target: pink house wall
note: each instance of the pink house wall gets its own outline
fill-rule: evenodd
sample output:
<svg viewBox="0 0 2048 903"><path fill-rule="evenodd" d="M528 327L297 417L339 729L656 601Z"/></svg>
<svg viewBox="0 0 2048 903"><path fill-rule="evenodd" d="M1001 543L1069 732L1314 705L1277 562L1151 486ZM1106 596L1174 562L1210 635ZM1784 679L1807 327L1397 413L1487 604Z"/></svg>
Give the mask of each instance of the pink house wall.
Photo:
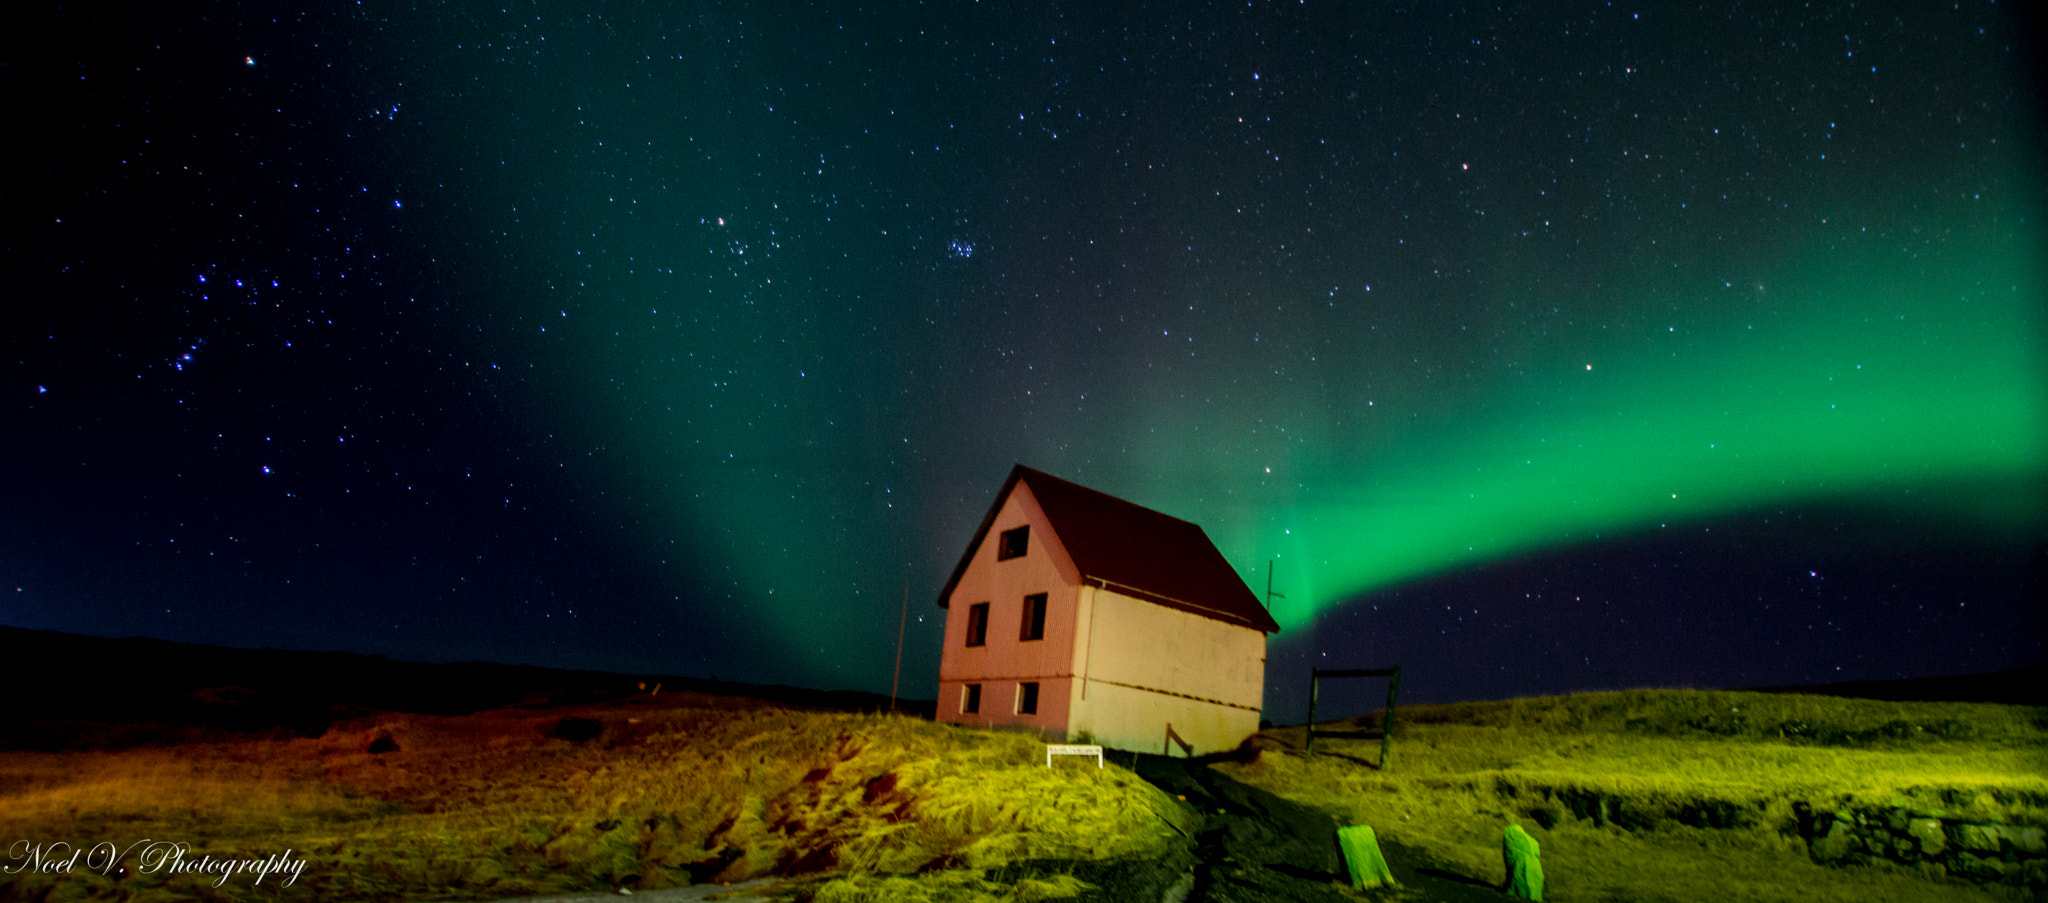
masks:
<svg viewBox="0 0 2048 903"><path fill-rule="evenodd" d="M1073 689L1077 615L1080 576L1025 483L1019 482L997 515L951 595L947 609L937 717L941 721L981 726L1012 725L1063 738L1068 728ZM1048 594L1043 640L1021 641L1025 596L1042 592ZM998 562L1001 533L1026 524L1030 527L1026 555ZM990 604L985 646L967 647L966 636L971 606L982 601ZM1016 714L1015 703L1019 682L1039 682L1038 709L1035 715ZM979 713L961 713L963 687L976 682L982 686Z"/></svg>

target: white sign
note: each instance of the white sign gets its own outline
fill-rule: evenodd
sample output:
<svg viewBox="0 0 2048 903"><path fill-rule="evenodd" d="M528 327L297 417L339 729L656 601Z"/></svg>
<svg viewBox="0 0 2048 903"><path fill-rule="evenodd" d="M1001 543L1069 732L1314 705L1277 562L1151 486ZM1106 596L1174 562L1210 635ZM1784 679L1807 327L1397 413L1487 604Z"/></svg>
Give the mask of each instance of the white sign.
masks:
<svg viewBox="0 0 2048 903"><path fill-rule="evenodd" d="M1097 758L1098 769L1103 767L1103 748L1099 745L1059 745L1047 744L1046 749L1046 766L1050 768L1053 755L1064 755L1093 756Z"/></svg>

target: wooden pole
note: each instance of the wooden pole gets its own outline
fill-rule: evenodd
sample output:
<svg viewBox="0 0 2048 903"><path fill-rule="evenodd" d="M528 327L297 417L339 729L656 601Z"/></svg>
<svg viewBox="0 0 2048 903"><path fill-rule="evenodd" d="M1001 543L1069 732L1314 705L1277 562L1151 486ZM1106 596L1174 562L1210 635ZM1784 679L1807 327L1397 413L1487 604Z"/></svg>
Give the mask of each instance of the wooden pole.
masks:
<svg viewBox="0 0 2048 903"><path fill-rule="evenodd" d="M901 661L907 617L907 605L909 584L907 578L905 582L899 621L899 634L890 701L890 711L895 713L897 706L897 697L900 680Z"/></svg>
<svg viewBox="0 0 2048 903"><path fill-rule="evenodd" d="M1313 755L1315 720L1320 673L1319 669L1312 669L1311 695L1309 705L1308 719L1306 728L1307 732L1306 751L1309 756Z"/></svg>
<svg viewBox="0 0 2048 903"><path fill-rule="evenodd" d="M1393 669L1389 685L1385 719L1384 718L1380 769L1383 774L1390 769L1392 744L1395 728L1395 717L1400 676L1400 666L1396 665Z"/></svg>

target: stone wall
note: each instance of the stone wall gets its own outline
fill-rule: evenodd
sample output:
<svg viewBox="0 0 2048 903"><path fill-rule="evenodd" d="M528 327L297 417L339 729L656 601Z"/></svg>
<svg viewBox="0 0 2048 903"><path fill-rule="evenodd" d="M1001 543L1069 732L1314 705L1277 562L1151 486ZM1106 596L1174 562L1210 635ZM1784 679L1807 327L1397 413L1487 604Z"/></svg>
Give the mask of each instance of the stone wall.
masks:
<svg viewBox="0 0 2048 903"><path fill-rule="evenodd" d="M1813 861L1827 865L1858 865L1881 859L1922 869L1933 877L1953 877L1978 883L2026 886L2038 893L2048 889L2048 833L2040 826L1965 822L1945 810L1897 806L1876 808L1850 807L1827 811L1800 802L1794 806Z"/></svg>

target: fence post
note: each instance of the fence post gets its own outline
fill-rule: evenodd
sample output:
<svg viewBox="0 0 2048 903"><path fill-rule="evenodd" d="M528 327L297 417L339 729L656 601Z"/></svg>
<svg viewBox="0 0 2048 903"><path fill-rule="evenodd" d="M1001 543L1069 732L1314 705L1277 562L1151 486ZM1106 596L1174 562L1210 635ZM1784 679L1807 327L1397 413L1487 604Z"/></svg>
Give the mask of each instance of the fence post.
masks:
<svg viewBox="0 0 2048 903"><path fill-rule="evenodd" d="M1173 729L1170 723L1167 723L1165 733L1165 743L1161 754L1171 757L1172 745L1178 745L1182 748L1184 757L1193 758L1193 747Z"/></svg>

